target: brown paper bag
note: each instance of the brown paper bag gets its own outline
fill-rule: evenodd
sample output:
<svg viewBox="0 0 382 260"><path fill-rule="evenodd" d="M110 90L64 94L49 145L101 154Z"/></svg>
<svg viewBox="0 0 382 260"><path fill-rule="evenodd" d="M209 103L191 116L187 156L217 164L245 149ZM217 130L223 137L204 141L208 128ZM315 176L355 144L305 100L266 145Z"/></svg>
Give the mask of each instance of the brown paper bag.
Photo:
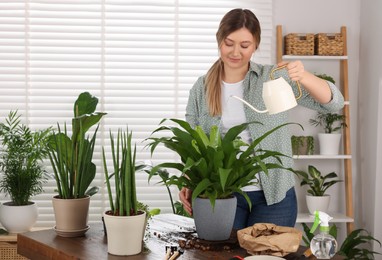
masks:
<svg viewBox="0 0 382 260"><path fill-rule="evenodd" d="M242 248L246 249L249 254L254 255L270 255L282 257L290 253L296 252L298 250L300 243L302 239L302 232L299 230L294 228L281 226L277 226L273 224L267 223L258 223L250 227L246 228L237 231L238 239L239 243Z"/></svg>

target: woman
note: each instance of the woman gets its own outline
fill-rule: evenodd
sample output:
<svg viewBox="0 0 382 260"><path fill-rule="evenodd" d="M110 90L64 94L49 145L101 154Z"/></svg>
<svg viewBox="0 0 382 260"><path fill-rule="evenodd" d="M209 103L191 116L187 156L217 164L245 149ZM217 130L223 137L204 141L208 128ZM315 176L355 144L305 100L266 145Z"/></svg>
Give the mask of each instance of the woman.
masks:
<svg viewBox="0 0 382 260"><path fill-rule="evenodd" d="M193 126L199 125L208 133L212 125L218 125L223 135L231 127L248 121L260 121L263 125L251 124L241 136L243 140L249 142L278 125L288 122L287 112L270 115L257 113L245 106L238 100L231 98L232 95L240 97L259 109L265 109L262 97L262 91L263 83L270 80L270 74L275 66L257 64L249 61L259 45L261 31L259 22L255 15L249 10L243 9L233 9L226 14L221 21L216 35L219 49L220 58L214 63L205 76L200 77L196 82L191 90L186 111L186 120ZM250 211L246 201L242 195L236 194L238 203L235 217L234 228L241 229L259 222L273 223L282 226L295 226L297 214L297 202L294 187L294 176L290 171L274 170L267 175L263 173L259 173L259 185L249 186L243 188L250 198L252 203L252 207ZM302 97L297 101L301 105L321 112L334 112L340 110L343 106L343 97L339 90L331 83L319 78L305 70L301 61L294 61L289 63L278 64L278 66L286 64L286 68L275 72L275 76L285 78L297 94L296 80L302 85ZM285 154L291 155L291 144L289 130L285 127L275 132L260 143L263 149L275 150ZM184 188L180 193L179 197L186 211L192 214L191 199L191 191ZM290 168L293 162L292 158L283 158L283 165Z"/></svg>

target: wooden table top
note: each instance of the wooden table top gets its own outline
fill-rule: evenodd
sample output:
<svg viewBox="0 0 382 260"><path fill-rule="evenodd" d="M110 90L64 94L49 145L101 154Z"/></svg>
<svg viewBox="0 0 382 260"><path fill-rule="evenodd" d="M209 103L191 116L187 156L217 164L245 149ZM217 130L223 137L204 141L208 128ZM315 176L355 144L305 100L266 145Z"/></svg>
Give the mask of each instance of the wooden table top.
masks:
<svg viewBox="0 0 382 260"><path fill-rule="evenodd" d="M119 259L129 259L133 260L138 259L159 260L164 259L166 246L179 246L179 240L186 241L196 241L196 236L193 219L188 218L172 214L161 214L152 218L149 222L149 232L145 232L150 236L145 241L145 248L143 252L137 255L131 256L115 256L107 253L107 240L104 234L102 222L94 224L90 224L90 228L83 237L67 238L58 236L53 229L43 230L24 233L17 235L17 246L18 254L22 255L30 259L42 260L53 259L61 260L78 259L87 259L91 260L106 259L110 260ZM212 244L205 244L201 243L198 247L194 245L187 244L187 248L184 248L184 252L178 259L182 260L185 259L217 259L228 260L237 255L243 257L248 256L245 250L239 247L237 241L228 241L226 245ZM305 248L300 248L299 252L283 257L289 260L298 259L308 259L301 255ZM333 259L343 259L334 257ZM209 245L210 249L206 249Z"/></svg>

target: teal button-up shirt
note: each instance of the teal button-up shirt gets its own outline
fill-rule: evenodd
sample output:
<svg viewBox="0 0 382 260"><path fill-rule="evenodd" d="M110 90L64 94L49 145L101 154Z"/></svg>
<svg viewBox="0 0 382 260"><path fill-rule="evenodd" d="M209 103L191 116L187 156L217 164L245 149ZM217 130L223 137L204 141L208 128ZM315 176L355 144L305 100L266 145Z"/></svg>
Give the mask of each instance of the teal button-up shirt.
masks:
<svg viewBox="0 0 382 260"><path fill-rule="evenodd" d="M208 133L213 125L221 126L221 116L216 116L212 117L209 113L206 101L205 80L205 75L198 78L191 90L186 110L186 119L193 127L200 125ZM263 83L270 80L270 72L276 67L269 65L262 65L251 62L249 70L243 82L243 96L245 100L258 109L262 110L266 109L262 97ZM265 196L268 205L274 204L284 199L286 193L295 183L293 173L285 170L276 169L270 170L268 175L262 172L259 177ZM257 138L275 127L288 122L288 111L276 114L270 115L266 113L257 113L247 106L244 106L245 114L247 122L254 121L262 122L262 124L252 124L248 127L253 140ZM312 98L306 90L302 87L302 97L297 101L299 105L318 111L325 112L336 112L343 108L344 104L344 99L341 93L333 83L327 81L332 93L332 100L326 104L321 104ZM278 130L263 140L260 145L261 148L280 152L286 155L292 155L289 127L283 127ZM291 86L297 97L298 89L296 83L290 80L286 70L279 70L274 73L275 78L282 76ZM285 157L282 164L286 167L293 167L293 159Z"/></svg>

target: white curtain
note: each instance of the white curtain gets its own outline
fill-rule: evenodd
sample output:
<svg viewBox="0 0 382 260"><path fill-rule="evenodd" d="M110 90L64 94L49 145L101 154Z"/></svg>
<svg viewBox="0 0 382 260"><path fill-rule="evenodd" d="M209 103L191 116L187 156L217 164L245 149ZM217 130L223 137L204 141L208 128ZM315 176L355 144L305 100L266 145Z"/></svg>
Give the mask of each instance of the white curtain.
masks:
<svg viewBox="0 0 382 260"><path fill-rule="evenodd" d="M262 41L254 60L259 63L271 63L271 51L273 44L272 1L268 0L176 0L28 0L1 0L0 5L0 120L4 121L10 110L18 110L24 122L34 129L44 128L65 122L70 126L74 101L81 92L87 91L99 98L97 110L109 113L102 119L94 157L97 167L97 177L93 184L101 187L100 192L91 198L90 221L99 221L102 213L108 206L107 195L103 183L103 175L101 159L101 146L109 144L109 132L128 126L133 132L134 141L137 145L139 160L151 160L156 163L162 160L177 159L169 150L163 149L152 159L143 141L155 129L162 118L183 118L189 90L199 75L205 74L209 67L217 58L217 47L215 36L219 21L226 12L237 7L251 9L258 17L262 26ZM164 212L171 212L171 207L166 189L154 179L148 184L147 173L139 173L137 179L138 199L152 208L159 208ZM54 226L54 220L51 199L55 192L55 181L51 178L44 188L44 193L33 198L39 208L38 226ZM4 202L10 199L1 194L0 201ZM51 166L46 162L47 171L51 172Z"/></svg>

